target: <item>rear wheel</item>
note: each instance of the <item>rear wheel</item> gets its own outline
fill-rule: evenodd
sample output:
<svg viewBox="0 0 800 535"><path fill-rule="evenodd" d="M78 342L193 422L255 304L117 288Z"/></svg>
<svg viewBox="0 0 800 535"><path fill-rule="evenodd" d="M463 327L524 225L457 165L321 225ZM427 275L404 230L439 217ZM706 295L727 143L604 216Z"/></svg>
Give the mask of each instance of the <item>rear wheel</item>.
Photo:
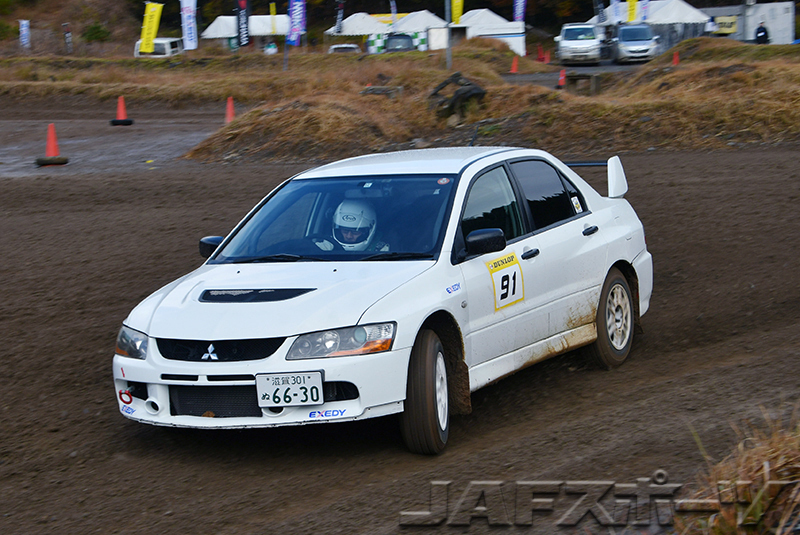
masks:
<svg viewBox="0 0 800 535"><path fill-rule="evenodd" d="M632 295L627 280L618 269L612 267L603 286L597 313L596 322L598 334L597 340L588 349L589 353L600 366L609 369L620 366L628 357L632 345L634 324Z"/></svg>
<svg viewBox="0 0 800 535"><path fill-rule="evenodd" d="M449 414L447 372L443 346L435 332L431 330L422 330L418 335L411 353L409 368L405 408L400 418L401 432L406 445L412 452L424 454L436 454L442 451L446 445L449 433Z"/></svg>

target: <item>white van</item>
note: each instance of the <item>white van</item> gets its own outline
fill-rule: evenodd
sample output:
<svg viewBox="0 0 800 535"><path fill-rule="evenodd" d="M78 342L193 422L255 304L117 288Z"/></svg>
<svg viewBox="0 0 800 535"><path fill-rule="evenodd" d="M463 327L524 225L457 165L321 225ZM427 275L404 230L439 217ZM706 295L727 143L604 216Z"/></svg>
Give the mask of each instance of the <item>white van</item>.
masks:
<svg viewBox="0 0 800 535"><path fill-rule="evenodd" d="M154 38L154 51L151 53L146 53L140 52L141 39L136 42L134 50L134 57L167 57L182 54L184 50L182 38Z"/></svg>
<svg viewBox="0 0 800 535"><path fill-rule="evenodd" d="M599 63L602 57L604 35L600 29L591 24L579 23L563 24L560 35L554 38L557 44L557 57L562 64L573 63Z"/></svg>

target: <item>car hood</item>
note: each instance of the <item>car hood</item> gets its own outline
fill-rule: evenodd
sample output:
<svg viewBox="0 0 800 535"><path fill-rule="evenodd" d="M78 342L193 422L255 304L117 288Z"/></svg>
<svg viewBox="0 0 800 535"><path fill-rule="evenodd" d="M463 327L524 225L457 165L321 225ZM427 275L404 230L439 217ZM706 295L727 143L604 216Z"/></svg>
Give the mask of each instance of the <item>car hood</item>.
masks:
<svg viewBox="0 0 800 535"><path fill-rule="evenodd" d="M355 325L366 310L384 296L431 267L434 261L387 261L383 262L320 262L206 265L154 293L133 310L125 323L130 327L159 338L214 340L281 337L337 327Z"/></svg>

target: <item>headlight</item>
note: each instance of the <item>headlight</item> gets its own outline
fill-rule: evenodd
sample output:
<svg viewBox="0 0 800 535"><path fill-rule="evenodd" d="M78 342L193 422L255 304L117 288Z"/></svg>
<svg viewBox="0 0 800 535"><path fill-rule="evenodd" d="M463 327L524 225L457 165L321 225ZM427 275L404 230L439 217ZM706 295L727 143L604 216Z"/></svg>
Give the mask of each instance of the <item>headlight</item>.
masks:
<svg viewBox="0 0 800 535"><path fill-rule="evenodd" d="M115 352L119 355L132 358L145 359L147 351L147 335L138 331L132 329L123 325L117 337Z"/></svg>
<svg viewBox="0 0 800 535"><path fill-rule="evenodd" d="M395 330L395 323L382 323L316 332L302 335L297 338L290 349L286 358L291 360L360 355L387 351L391 348Z"/></svg>

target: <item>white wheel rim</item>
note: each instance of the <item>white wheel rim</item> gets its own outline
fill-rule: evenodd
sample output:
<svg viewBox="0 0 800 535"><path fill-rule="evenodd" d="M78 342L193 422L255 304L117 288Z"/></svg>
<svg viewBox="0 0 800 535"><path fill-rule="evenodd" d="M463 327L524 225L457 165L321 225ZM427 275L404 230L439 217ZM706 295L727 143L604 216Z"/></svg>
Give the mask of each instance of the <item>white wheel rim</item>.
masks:
<svg viewBox="0 0 800 535"><path fill-rule="evenodd" d="M618 351L624 350L629 340L631 333L631 304L628 294L621 284L615 284L611 289L609 293L606 305L606 325L609 341L614 348Z"/></svg>
<svg viewBox="0 0 800 535"><path fill-rule="evenodd" d="M438 352L436 359L435 382L436 403L438 422L439 426L442 431L446 430L448 419L448 401L447 378L444 357L442 352Z"/></svg>

